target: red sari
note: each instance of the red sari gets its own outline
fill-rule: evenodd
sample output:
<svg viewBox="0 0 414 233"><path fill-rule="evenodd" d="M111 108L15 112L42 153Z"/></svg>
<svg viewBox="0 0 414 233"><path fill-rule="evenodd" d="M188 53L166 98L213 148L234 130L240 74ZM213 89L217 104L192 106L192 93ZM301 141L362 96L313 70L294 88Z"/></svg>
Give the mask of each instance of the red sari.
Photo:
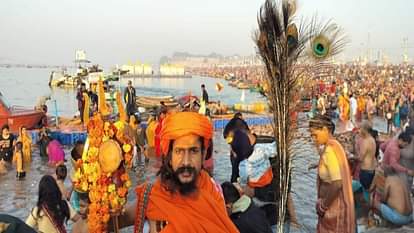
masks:
<svg viewBox="0 0 414 233"><path fill-rule="evenodd" d="M331 147L335 153L340 169L342 185L342 189L338 196L332 203L328 208L324 216L318 218L317 233L354 233L356 229L356 222L354 206L354 201L352 189L352 178L345 152L343 148L338 141L332 139L328 141L327 146ZM321 181L318 175L318 199L320 196L320 183Z"/></svg>

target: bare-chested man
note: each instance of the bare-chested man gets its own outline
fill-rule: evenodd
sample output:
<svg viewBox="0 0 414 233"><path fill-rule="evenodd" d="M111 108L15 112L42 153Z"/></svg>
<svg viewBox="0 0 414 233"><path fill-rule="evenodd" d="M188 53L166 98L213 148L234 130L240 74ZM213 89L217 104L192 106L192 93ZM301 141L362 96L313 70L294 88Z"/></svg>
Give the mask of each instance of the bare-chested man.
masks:
<svg viewBox="0 0 414 233"><path fill-rule="evenodd" d="M385 182L384 194L380 203L377 199L374 204L376 209L380 212L383 218L395 225L402 226L411 223L413 220L413 213L412 205L409 192L403 180L398 176L396 171L390 166L387 166L384 168Z"/></svg>
<svg viewBox="0 0 414 233"><path fill-rule="evenodd" d="M358 146L357 155L359 159L361 169L359 177L361 185L367 190L368 190L371 184L375 174L375 169L377 165L377 161L375 156L376 150L376 144L375 139L371 136L370 131L371 127L368 121L364 121L361 125L358 142L357 141Z"/></svg>

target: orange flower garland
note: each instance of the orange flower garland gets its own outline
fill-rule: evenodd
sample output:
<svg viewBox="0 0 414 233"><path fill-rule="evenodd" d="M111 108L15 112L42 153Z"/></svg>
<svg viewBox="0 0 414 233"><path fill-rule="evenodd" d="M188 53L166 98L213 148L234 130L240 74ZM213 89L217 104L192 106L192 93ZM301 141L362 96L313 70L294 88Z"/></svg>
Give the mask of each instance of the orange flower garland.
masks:
<svg viewBox="0 0 414 233"><path fill-rule="evenodd" d="M88 192L91 203L89 206L88 223L89 232L99 233L108 232L107 227L111 215L118 215L127 201L128 188L132 185L128 175L122 164L115 172L109 173L103 172L99 163L99 148L102 143L111 139L116 141L122 147L124 165L129 169L132 164L132 151L133 145L132 140L124 133L125 123L121 122L112 123L107 121L103 121L102 117L97 113L89 122L87 126L88 136L82 158L76 164L76 171L74 181L73 181L75 189L81 192Z"/></svg>

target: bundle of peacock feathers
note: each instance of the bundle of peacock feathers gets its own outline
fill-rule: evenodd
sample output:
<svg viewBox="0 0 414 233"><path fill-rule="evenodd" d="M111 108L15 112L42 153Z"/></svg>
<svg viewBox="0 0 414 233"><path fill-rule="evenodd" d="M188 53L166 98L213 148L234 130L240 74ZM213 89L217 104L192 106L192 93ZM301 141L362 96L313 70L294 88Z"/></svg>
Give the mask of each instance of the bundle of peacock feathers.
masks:
<svg viewBox="0 0 414 233"><path fill-rule="evenodd" d="M258 15L258 28L253 35L259 53L263 61L267 75L265 78L267 87L265 91L273 117L273 127L276 144L277 158L273 166L275 174L279 182L276 192L278 203L278 232L283 232L284 221L287 211L287 205L288 195L290 191L292 164L292 144L295 132L295 120L292 116L296 113L299 101L298 96L301 85L320 68L325 66L333 56L339 53L346 43L340 29L330 21L324 24L318 23L315 17L309 21L304 20L297 26L295 20L296 2L284 0L277 3L272 0L266 0ZM299 65L299 63L307 63Z"/></svg>

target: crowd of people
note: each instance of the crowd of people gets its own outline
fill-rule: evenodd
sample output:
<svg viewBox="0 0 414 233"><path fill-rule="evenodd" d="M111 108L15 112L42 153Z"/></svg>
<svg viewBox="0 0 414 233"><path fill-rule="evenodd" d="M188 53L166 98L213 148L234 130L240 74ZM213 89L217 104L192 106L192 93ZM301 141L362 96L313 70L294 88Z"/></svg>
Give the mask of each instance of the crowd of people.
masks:
<svg viewBox="0 0 414 233"><path fill-rule="evenodd" d="M313 88L309 92L314 103L310 116L309 128L320 155L319 163L313 166L318 169L316 212L318 216L317 232L356 232L359 225L371 226L379 215L385 222L399 227L413 221L411 197L414 172L414 125L412 120L414 99L414 90L410 90L412 70L406 67L361 68L352 66L340 66L332 72L346 74L346 78L315 78ZM240 113L235 114L223 130L223 136L230 148L231 175L226 183L218 184L214 180L208 162L212 160L214 139L212 123L205 112L177 111L162 105L149 118L144 129L140 118L135 113L135 90L130 82L124 94L127 116L126 123L126 135L134 140L133 167L135 171L143 169L149 160L155 160L158 171L155 177L135 187L136 200L127 205L116 223L109 221L110 229L115 224L121 228L134 225L134 232L233 232L266 233L277 232L277 197L278 177L273 173L272 164L276 154L267 154L257 144L258 138L255 132L262 132L268 129L254 129L247 124ZM56 167L56 174L43 176L39 183L38 201L27 217L26 224L40 232L66 232L67 222L73 220L72 232L88 232L88 209L91 202L89 195L65 186L65 180L74 174L65 167L65 153L58 141L51 138L46 126L39 131L39 155L48 157L50 165ZM9 127L4 125L0 137L0 170L6 171L14 161L17 179L24 179L25 167L31 162L32 140L26 129L22 126L16 138L9 131ZM382 117L392 124L389 128L390 139L382 142L372 124L374 117ZM285 223L285 232L289 231L290 226L299 226L292 199L289 195L287 203L287 217ZM354 131L352 156L337 139L337 132ZM77 142L71 151L70 160L74 168L82 157L84 147L83 142ZM208 102L208 94L202 85L202 101ZM85 89L81 86L80 105L84 104ZM338 123L334 123L333 118L339 118ZM392 74L394 78L387 78Z"/></svg>
<svg viewBox="0 0 414 233"><path fill-rule="evenodd" d="M319 224L320 232L326 232L325 228L329 226L329 219L325 218L326 211L334 211L336 216L343 216L352 217L346 221L338 222L336 226L340 228L354 224L356 218L362 226L370 227L378 222L374 216L379 216L382 223L386 225L401 226L412 223L413 219L412 194L414 167L414 149L412 141L414 124L414 107L412 83L413 72L410 66L392 66L390 67L368 67L364 69L345 67L338 67L338 71L346 77L332 81L324 78L315 80L315 84L312 90L312 108L309 114L311 131L316 143L324 146L320 152L321 156L320 162L317 166L319 175L317 212L319 216ZM379 137L379 131L373 127L374 119L387 124L386 137ZM340 145L336 139L349 131L353 132L351 142L344 143L352 145ZM333 199L340 200L340 205L332 204ZM336 125L332 122L332 118L338 118ZM348 193L353 194L351 198L347 197ZM351 170L351 174L343 173Z"/></svg>

